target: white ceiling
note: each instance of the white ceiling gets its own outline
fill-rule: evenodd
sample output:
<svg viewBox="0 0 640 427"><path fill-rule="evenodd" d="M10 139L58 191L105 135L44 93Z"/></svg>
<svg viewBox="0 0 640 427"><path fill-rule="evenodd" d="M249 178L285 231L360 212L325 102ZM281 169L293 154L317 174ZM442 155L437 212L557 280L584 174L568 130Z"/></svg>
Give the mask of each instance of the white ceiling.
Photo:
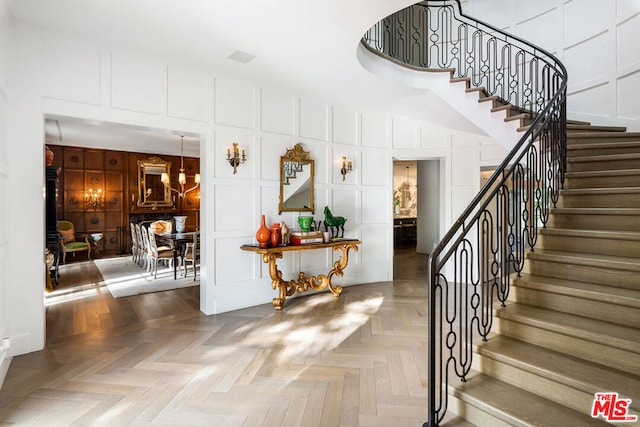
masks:
<svg viewBox="0 0 640 427"><path fill-rule="evenodd" d="M371 74L360 65L356 57L356 49L364 32L378 20L415 2L411 0L268 0L9 0L9 10L13 19L98 40L112 46L144 50L207 69L218 75L237 75L268 86L287 88L301 95L315 95L352 108L387 111L467 132L482 133L475 126L430 92L406 87ZM84 130L71 130L82 123L57 118L64 139L78 132L91 132L95 124ZM249 63L243 63L227 58L237 50L256 56ZM110 127L107 132L96 138L102 141L116 131Z"/></svg>

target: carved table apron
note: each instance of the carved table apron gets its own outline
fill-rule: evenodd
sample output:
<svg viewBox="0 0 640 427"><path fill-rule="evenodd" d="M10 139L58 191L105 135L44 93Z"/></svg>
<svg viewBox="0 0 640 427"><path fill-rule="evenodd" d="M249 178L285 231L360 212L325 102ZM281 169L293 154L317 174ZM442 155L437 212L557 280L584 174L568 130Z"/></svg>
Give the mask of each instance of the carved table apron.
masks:
<svg viewBox="0 0 640 427"><path fill-rule="evenodd" d="M332 286L331 280L333 275L344 276L343 270L347 267L348 261L348 252L352 249L356 252L361 241L354 239L336 239L326 243L295 245L261 248L256 245L245 245L241 246L242 250L255 252L262 255L262 259L265 264L269 264L269 270L273 289L279 288L279 297L273 298L272 303L276 310L281 310L287 296L291 296L296 292L304 292L310 289L315 290L321 290L327 288L331 291L334 296L339 296L342 291L342 286ZM283 252L319 249L332 248L334 251L341 250L342 254L338 260L333 263L333 269L326 275L311 276L307 277L304 272L299 272L297 280L286 281L282 279L282 272L277 269L276 260L283 257Z"/></svg>

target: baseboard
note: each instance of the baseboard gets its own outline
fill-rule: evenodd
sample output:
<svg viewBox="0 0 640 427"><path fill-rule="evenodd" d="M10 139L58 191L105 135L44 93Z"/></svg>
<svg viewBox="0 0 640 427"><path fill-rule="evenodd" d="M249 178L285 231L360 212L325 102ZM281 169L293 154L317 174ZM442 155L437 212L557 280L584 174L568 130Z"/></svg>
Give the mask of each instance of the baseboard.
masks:
<svg viewBox="0 0 640 427"><path fill-rule="evenodd" d="M1 388L9 368L10 364L12 360L12 357L8 355L8 352L4 352L0 353L0 388Z"/></svg>

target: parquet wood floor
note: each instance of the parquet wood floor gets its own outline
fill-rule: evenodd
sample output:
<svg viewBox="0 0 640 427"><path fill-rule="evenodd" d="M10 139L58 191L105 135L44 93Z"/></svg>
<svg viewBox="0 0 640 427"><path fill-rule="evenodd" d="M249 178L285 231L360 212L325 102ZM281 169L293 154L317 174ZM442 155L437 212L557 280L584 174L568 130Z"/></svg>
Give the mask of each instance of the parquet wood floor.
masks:
<svg viewBox="0 0 640 427"><path fill-rule="evenodd" d="M47 347L43 350L14 358L0 393L0 426L20 425L39 426L140 426L420 426L426 420L426 257L407 250L397 252L395 263L396 278L391 282L346 287L339 299L326 292L287 300L284 310L276 313L270 304L207 317L199 312L198 287L113 300L92 263L80 264L66 272L66 277L85 284L78 286L61 284L47 300Z"/></svg>

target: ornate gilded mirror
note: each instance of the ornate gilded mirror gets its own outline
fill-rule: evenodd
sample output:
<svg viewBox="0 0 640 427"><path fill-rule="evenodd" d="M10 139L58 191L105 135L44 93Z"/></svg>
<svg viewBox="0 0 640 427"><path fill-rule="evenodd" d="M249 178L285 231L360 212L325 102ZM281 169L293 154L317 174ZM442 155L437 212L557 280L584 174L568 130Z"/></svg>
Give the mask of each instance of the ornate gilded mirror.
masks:
<svg viewBox="0 0 640 427"><path fill-rule="evenodd" d="M138 160L138 183L139 193L137 205L141 207L165 207L172 206L170 186L162 182L162 174L165 173L170 177L170 162L166 162L155 155L144 160Z"/></svg>
<svg viewBox="0 0 640 427"><path fill-rule="evenodd" d="M280 159L280 185L279 214L284 211L314 212L314 160L311 159L309 152L304 150L301 144L295 144L294 149L287 149L286 153Z"/></svg>

